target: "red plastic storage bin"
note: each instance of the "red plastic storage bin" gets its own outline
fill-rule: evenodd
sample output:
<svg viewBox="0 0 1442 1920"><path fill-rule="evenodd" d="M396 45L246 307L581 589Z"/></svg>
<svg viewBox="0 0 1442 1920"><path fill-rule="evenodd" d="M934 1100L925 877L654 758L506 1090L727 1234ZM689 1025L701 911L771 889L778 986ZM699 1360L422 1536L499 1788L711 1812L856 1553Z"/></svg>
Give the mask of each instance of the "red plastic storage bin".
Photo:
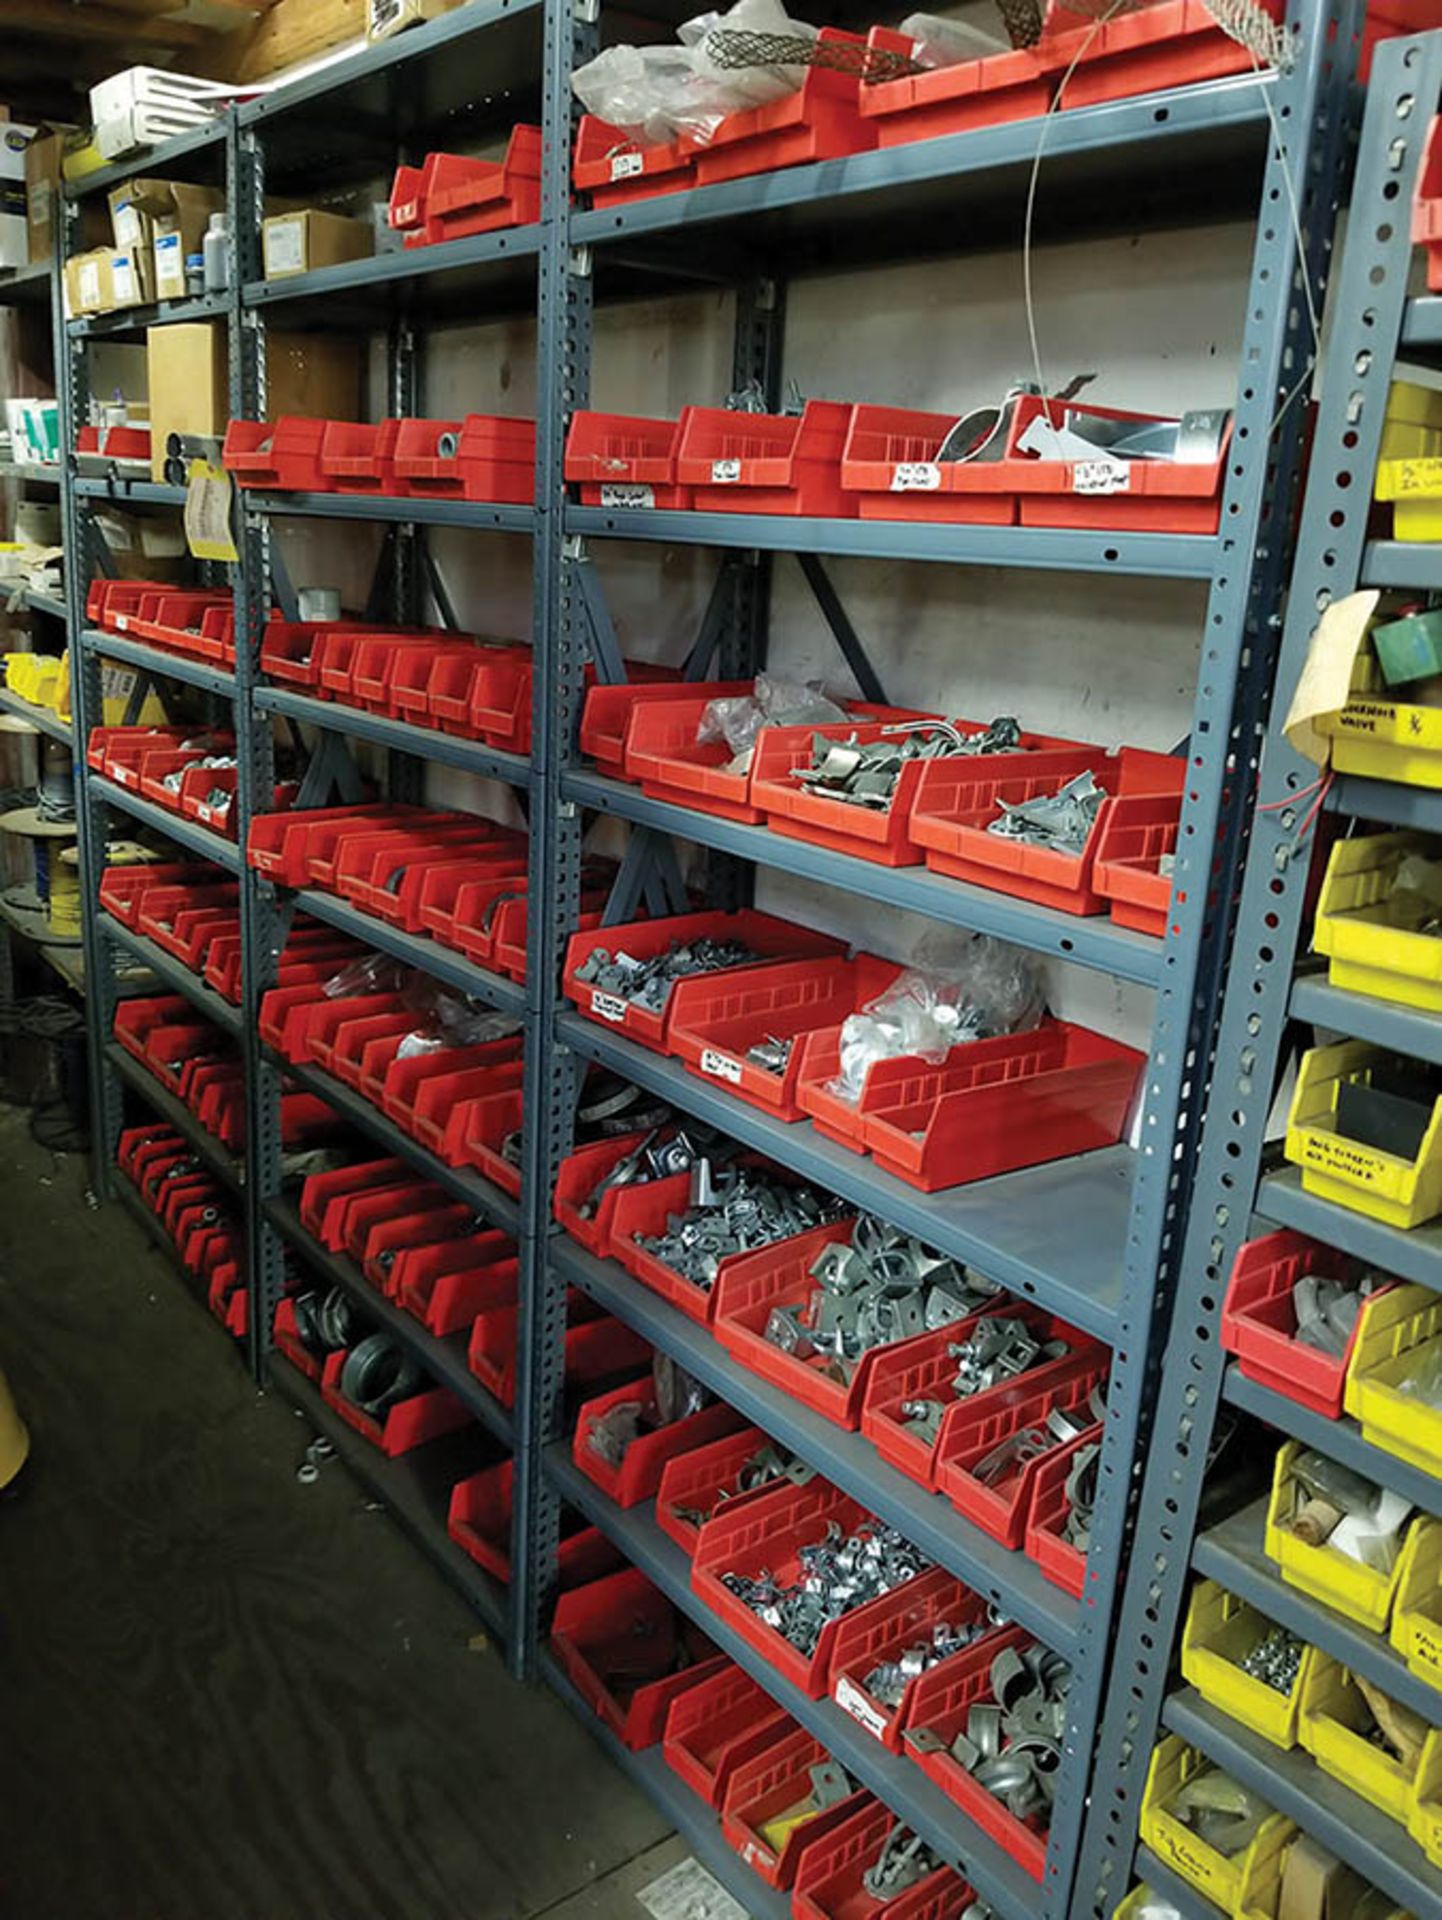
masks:
<svg viewBox="0 0 1442 1920"><path fill-rule="evenodd" d="M1153 4L1109 20L1078 43L1079 61L1061 93L1059 106L1066 110L1254 72L1254 56L1220 26L1203 0L1153 0ZM1089 24L1090 16L1061 14L1060 24ZM1282 16L1277 0L1260 0L1275 19Z"/></svg>
<svg viewBox="0 0 1442 1920"><path fill-rule="evenodd" d="M445 1127L441 1155L450 1164L475 1168L504 1192L519 1199L521 1187L521 1169L518 1161L506 1156L505 1143L521 1131L525 1098L519 1061L513 1074L505 1075L510 1084L485 1087L441 1120Z"/></svg>
<svg viewBox="0 0 1442 1920"><path fill-rule="evenodd" d="M576 1149L562 1162L557 1175L553 1201L555 1216L571 1238L597 1257L603 1258L612 1251L615 1208L624 1188L608 1188L590 1212L583 1212L600 1184L622 1159L651 1137L648 1129L599 1140ZM675 1127L667 1127L656 1135L657 1142L664 1142L674 1135Z"/></svg>
<svg viewBox="0 0 1442 1920"><path fill-rule="evenodd" d="M691 489L676 483L676 460L681 428L681 421L583 411L573 415L565 450L564 479L578 485L582 503L607 508L685 509L691 507Z"/></svg>
<svg viewBox="0 0 1442 1920"><path fill-rule="evenodd" d="M514 1462L508 1458L463 1480L453 1488L449 1507L448 1534L473 1560L502 1584L510 1583L510 1549L513 1508ZM621 1554L597 1528L590 1526L574 1510L563 1506L557 1562L558 1587L563 1592L598 1580L624 1566Z"/></svg>
<svg viewBox="0 0 1442 1920"><path fill-rule="evenodd" d="M1412 237L1414 244L1426 248L1427 286L1433 293L1442 293L1442 115L1431 122L1421 167L1412 217Z"/></svg>
<svg viewBox="0 0 1442 1920"><path fill-rule="evenodd" d="M784 1242L729 1260L714 1290L712 1329L718 1341L740 1364L840 1426L857 1429L876 1361L882 1353L899 1351L905 1342L869 1350L855 1364L846 1384L832 1377L826 1356L818 1353L800 1360L764 1338L765 1328L774 1307L802 1305L818 1291L810 1270L822 1245L850 1241L855 1222L841 1221L821 1235ZM976 1315L950 1324L953 1339L963 1337Z"/></svg>
<svg viewBox="0 0 1442 1920"><path fill-rule="evenodd" d="M580 749L599 769L612 777L623 777L626 736L633 710L649 701L674 699L679 688L674 684L626 682L593 684L586 692L578 738ZM753 695L754 680L724 682L707 682L698 687L713 699Z"/></svg>
<svg viewBox="0 0 1442 1920"><path fill-rule="evenodd" d="M957 1366L948 1349L963 1335L955 1325L944 1326L882 1350L875 1360L862 1409L861 1429L884 1459L923 1487L935 1490L937 1441L920 1438L901 1412L903 1403L918 1399L938 1399L948 1406L941 1427L958 1407L983 1414L1003 1403L1003 1396L1022 1383L1039 1391L1074 1371L1079 1351L1089 1356L1105 1349L1058 1318L1032 1306L1020 1305L994 1310L985 1317L1020 1322L1042 1345L1054 1339L1066 1340L1070 1351L1060 1359L1046 1361L1011 1381L1001 1382L962 1401L952 1401L951 1384Z"/></svg>
<svg viewBox="0 0 1442 1920"><path fill-rule="evenodd" d="M1103 1429L1099 1423L1063 1446L1053 1450L1037 1463L1024 1537L1025 1552L1051 1583L1080 1599L1086 1583L1086 1554L1064 1537L1063 1529L1071 1508L1065 1490L1077 1453L1084 1447L1100 1441Z"/></svg>
<svg viewBox="0 0 1442 1920"><path fill-rule="evenodd" d="M565 1385L570 1396L609 1387L645 1363L651 1351L647 1341L614 1317L597 1312L581 1295L569 1300L571 1322L566 1331L563 1360ZM515 1406L519 1309L514 1305L485 1309L476 1318L468 1347L470 1370L505 1408Z"/></svg>
<svg viewBox="0 0 1442 1920"><path fill-rule="evenodd" d="M768 1445L767 1437L759 1428L745 1427L673 1458L663 1468L656 1495L656 1523L690 1556L699 1540L699 1522L690 1517L698 1512L708 1519L720 1506L751 1497L762 1488L736 1492L736 1479L759 1450Z"/></svg>
<svg viewBox="0 0 1442 1920"><path fill-rule="evenodd" d="M299 416L283 416L273 423L231 419L224 439L223 464L242 488L321 492L330 491L330 480L321 462L322 444L327 424L326 420Z"/></svg>
<svg viewBox="0 0 1442 1920"><path fill-rule="evenodd" d="M320 1383L325 1401L355 1429L392 1459L474 1422L469 1410L448 1388L430 1387L388 1408L379 1421L355 1406L340 1391L340 1379L347 1355L339 1351L326 1356Z"/></svg>
<svg viewBox="0 0 1442 1920"><path fill-rule="evenodd" d="M586 1017L620 1028L628 1037L656 1051L664 1051L670 1005L656 1013L579 980L576 973L599 946L643 959L665 952L674 943L706 938L735 940L759 956L759 961L833 955L845 952L844 942L748 908L733 914L707 912L661 918L575 934L568 943L564 976L566 994Z"/></svg>
<svg viewBox="0 0 1442 1920"><path fill-rule="evenodd" d="M1008 526L1017 520L1016 490L977 484L982 467L971 462L937 459L944 443L958 423L956 415L859 403L850 413L841 459L841 485L860 517L870 519L939 521ZM959 69L947 68L921 78L937 83ZM910 80L884 83L887 90L915 85Z"/></svg>
<svg viewBox="0 0 1442 1920"><path fill-rule="evenodd" d="M592 1424L618 1405L639 1402L644 1417L653 1417L659 1412L654 1382L649 1376L615 1387L583 1404L578 1410L573 1441L574 1464L620 1507L631 1507L655 1496L664 1466L673 1457L735 1431L745 1424L741 1415L723 1402L716 1402L665 1426L642 1431L626 1450L618 1466L613 1466L588 1442Z"/></svg>
<svg viewBox="0 0 1442 1920"><path fill-rule="evenodd" d="M638 147L629 134L591 115L583 115L578 126L573 159L573 183L578 189L590 191L593 206L600 208L642 197L690 188L695 184L695 146L680 140L645 148Z"/></svg>
<svg viewBox="0 0 1442 1920"><path fill-rule="evenodd" d="M800 1035L835 1026L881 993L901 972L899 965L863 954L853 959L811 959L749 969L739 974L703 975L678 981L671 991L667 1049L700 1077L720 1081L743 1100L784 1120L798 1120L804 1112L795 1095L802 1053ZM746 1057L753 1046L770 1038L794 1040L786 1067L779 1074L753 1063Z"/></svg>
<svg viewBox="0 0 1442 1920"><path fill-rule="evenodd" d="M399 419L389 418L375 424L334 421L324 421L318 464L327 490L351 494L394 495L399 491L394 468L395 447L401 424Z"/></svg>
<svg viewBox="0 0 1442 1920"><path fill-rule="evenodd" d="M1174 853L1178 839L1182 794L1120 795L1112 800L1098 825L1093 870L1094 889L1108 905L1114 923L1160 938L1166 935L1173 893L1172 875L1160 871L1160 859Z"/></svg>
<svg viewBox="0 0 1442 1920"><path fill-rule="evenodd" d="M400 1251L392 1269L393 1289L403 1308L439 1338L462 1334L474 1325L477 1316L515 1301L520 1267L513 1244L497 1232L485 1231L477 1234Z"/></svg>
<svg viewBox="0 0 1442 1920"><path fill-rule="evenodd" d="M1220 1333L1224 1349L1237 1355L1241 1372L1261 1385L1325 1417L1337 1420L1342 1416L1345 1380L1356 1336L1355 1328L1342 1356L1330 1355L1298 1341L1291 1291L1297 1279L1309 1272L1341 1280L1357 1277L1359 1264L1342 1252L1288 1229L1255 1238L1239 1248L1223 1305Z"/></svg>
<svg viewBox="0 0 1442 1920"><path fill-rule="evenodd" d="M867 1795L866 1801L832 1830L809 1838L810 1828L804 1828L791 1903L793 1920L959 1920L974 1900L973 1891L955 1870L946 1866L938 1867L893 1897L878 1900L865 1890L865 1874L879 1857L896 1822L890 1808Z"/></svg>
<svg viewBox="0 0 1442 1920"><path fill-rule="evenodd" d="M934 1627L943 1623L959 1628L983 1622L988 1602L941 1568L934 1568L887 1595L884 1602L865 1610L865 1620L855 1615L840 1624L834 1643L830 1679L831 1694L838 1706L890 1751L901 1752L901 1732L919 1676L908 1682L898 1707L890 1708L865 1689L866 1678L880 1665L897 1661L908 1648L931 1640Z"/></svg>
<svg viewBox="0 0 1442 1920"><path fill-rule="evenodd" d="M724 1670L679 1694L672 1703L665 1724L662 1749L665 1762L705 1803L719 1810L736 1767L770 1745L782 1728L793 1724L761 1686L737 1666L729 1663Z"/></svg>
<svg viewBox="0 0 1442 1920"><path fill-rule="evenodd" d="M1047 113L1054 88L1056 53L1045 41L1037 47L1011 50L860 87L859 112L875 125L880 146L887 147L1035 117ZM872 28L868 44L904 51L912 44L903 36L886 29Z"/></svg>
<svg viewBox="0 0 1442 1920"><path fill-rule="evenodd" d="M321 1377L323 1364L321 1357L311 1353L301 1340L298 1332L293 1298L285 1297L278 1303L273 1324L273 1336L276 1345L291 1364L310 1380L318 1383Z"/></svg>
<svg viewBox="0 0 1442 1920"><path fill-rule="evenodd" d="M423 809L390 803L370 803L326 808L309 808L286 814L260 814L252 822L247 845L247 863L279 885L295 888L305 887L317 877L311 873L311 860L323 849L328 857L338 837L348 828L394 821L408 825L422 816Z"/></svg>
<svg viewBox="0 0 1442 1920"><path fill-rule="evenodd" d="M440 152L429 154L422 168L414 202L417 218L392 221L392 225L408 227L406 246L424 246L534 222L540 218L541 129L520 124L512 129L503 160L482 160ZM407 177L402 190L412 189L415 183ZM409 177L418 170L405 168L401 173ZM397 210L407 215L412 209L404 205Z"/></svg>
<svg viewBox="0 0 1442 1920"><path fill-rule="evenodd" d="M1029 1426L1045 1431L1049 1413L1059 1409L1084 1426L1093 1424L1089 1408L1093 1391L1105 1382L1110 1355L1094 1343L1082 1343L1070 1367L1067 1361L1054 1362L1057 1371L1033 1386L1024 1374L987 1406L962 1401L948 1411L933 1459L934 1484L966 1518L1007 1548L1022 1548L1038 1472L1047 1456L1008 1468L987 1485L975 1477L974 1468L999 1445Z"/></svg>
<svg viewBox="0 0 1442 1920"><path fill-rule="evenodd" d="M344 1240L328 1237L326 1225L327 1215L333 1201L378 1187L395 1185L406 1176L405 1163L393 1155L309 1174L302 1185L299 1204L299 1217L306 1232L331 1250L338 1250Z"/></svg>
<svg viewBox="0 0 1442 1920"><path fill-rule="evenodd" d="M160 862L152 864L143 863L132 866L107 866L102 873L99 890L99 906L124 926L136 928L148 897L153 890L163 887L187 888L212 882L216 870L208 863Z"/></svg>
<svg viewBox="0 0 1442 1920"><path fill-rule="evenodd" d="M141 597L134 613L117 621L118 630L128 630L135 638L188 654L198 654L203 617L215 608L231 606L231 596L210 591L153 591Z"/></svg>
<svg viewBox="0 0 1442 1920"><path fill-rule="evenodd" d="M134 608L145 593L154 590L153 582L98 578L91 582L87 592L86 619L92 627L103 630L121 632L127 630L120 622Z"/></svg>
<svg viewBox="0 0 1442 1920"><path fill-rule="evenodd" d="M1130 748L1108 754L1083 748L1039 754L1026 761L1005 755L993 765L985 760L939 760L929 763L918 786L910 824L911 835L933 870L1066 912L1085 915L1104 911L1106 903L1094 884L1094 868L1111 798L1140 794L1169 797L1179 809L1187 772L1186 759ZM1088 769L1106 794L1081 854L1071 854L990 833L989 824L1001 817L1000 802L1016 804L1053 794Z"/></svg>
<svg viewBox="0 0 1442 1920"><path fill-rule="evenodd" d="M725 116L708 143L697 151L696 182L703 185L869 150L878 144L875 124L861 115L858 97L860 86L858 73L809 64L800 87L780 99ZM862 36L828 27L817 36L824 43L864 46Z"/></svg>
<svg viewBox="0 0 1442 1920"><path fill-rule="evenodd" d="M672 1701L702 1679L723 1671L729 1662L637 1569L628 1568L564 1593L556 1603L550 1643L567 1676L591 1708L630 1750L639 1751L658 1743Z"/></svg>
<svg viewBox="0 0 1442 1920"><path fill-rule="evenodd" d="M403 420L397 437L395 461L396 474L411 494L524 504L534 499L535 422L531 420L477 414L460 421Z"/></svg>
<svg viewBox="0 0 1442 1920"><path fill-rule="evenodd" d="M682 417L676 464L677 482L694 488L693 506L700 511L839 517L855 517L857 501L842 490L840 459L852 408L844 403L810 400L800 416L765 415L710 408L688 408Z"/></svg>
<svg viewBox="0 0 1442 1920"><path fill-rule="evenodd" d="M769 1885L784 1889L793 1884L804 1841L832 1831L869 1802L870 1796L857 1791L788 1831L779 1848L772 1848L762 1830L807 1799L812 1790L811 1769L831 1759L829 1753L814 1736L785 1717L764 1746L734 1766L721 1800L722 1833L739 1857Z"/></svg>
<svg viewBox="0 0 1442 1920"><path fill-rule="evenodd" d="M822 1629L815 1649L808 1656L766 1623L728 1589L720 1575L729 1572L755 1576L766 1570L783 1586L795 1580L800 1567L798 1548L821 1541L834 1521L847 1536L872 1519L860 1504L822 1480L814 1479L802 1488L785 1482L730 1511L725 1507L702 1527L692 1566L692 1586L717 1614L811 1698L821 1698L827 1691L833 1646L841 1620L829 1621ZM841 1618L853 1618L885 1603L885 1595Z"/></svg>
<svg viewBox="0 0 1442 1920"><path fill-rule="evenodd" d="M1040 1882L1045 1871L1046 1833L1036 1815L1021 1821L974 1779L948 1749L958 1733L964 1731L971 1706L993 1700L990 1679L991 1664L1002 1647L1031 1645L1032 1637L1021 1627L1010 1627L921 1676L915 1687L903 1740L903 1750L989 1837L1006 1850L1031 1877ZM923 1729L938 1736L938 1750L920 1749L906 1739L907 1733Z"/></svg>

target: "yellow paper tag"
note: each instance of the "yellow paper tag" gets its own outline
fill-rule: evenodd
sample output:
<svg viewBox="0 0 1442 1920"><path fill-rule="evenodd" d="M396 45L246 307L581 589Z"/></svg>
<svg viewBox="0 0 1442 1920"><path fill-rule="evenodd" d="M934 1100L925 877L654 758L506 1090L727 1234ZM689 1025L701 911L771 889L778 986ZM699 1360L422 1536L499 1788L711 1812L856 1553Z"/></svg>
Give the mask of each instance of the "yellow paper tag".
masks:
<svg viewBox="0 0 1442 1920"><path fill-rule="evenodd" d="M227 563L238 562L239 556L232 534L232 482L226 470L203 459L190 461L184 520L187 541L191 554L198 559Z"/></svg>

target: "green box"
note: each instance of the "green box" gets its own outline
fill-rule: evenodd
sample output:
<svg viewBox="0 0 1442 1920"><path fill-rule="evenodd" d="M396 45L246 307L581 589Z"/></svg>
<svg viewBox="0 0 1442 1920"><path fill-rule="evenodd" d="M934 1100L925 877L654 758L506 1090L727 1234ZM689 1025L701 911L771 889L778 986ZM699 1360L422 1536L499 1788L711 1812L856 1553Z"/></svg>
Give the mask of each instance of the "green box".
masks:
<svg viewBox="0 0 1442 1920"><path fill-rule="evenodd" d="M1442 673L1442 608L1417 613L1374 628L1371 638L1383 678L1388 686L1397 686Z"/></svg>

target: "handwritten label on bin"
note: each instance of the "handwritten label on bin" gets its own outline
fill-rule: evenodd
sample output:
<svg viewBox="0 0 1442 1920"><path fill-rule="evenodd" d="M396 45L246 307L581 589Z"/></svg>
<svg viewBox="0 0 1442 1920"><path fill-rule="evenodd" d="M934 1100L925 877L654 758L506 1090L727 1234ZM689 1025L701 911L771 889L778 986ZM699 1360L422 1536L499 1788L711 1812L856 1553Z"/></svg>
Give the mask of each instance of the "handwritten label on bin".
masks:
<svg viewBox="0 0 1442 1920"><path fill-rule="evenodd" d="M1130 490L1131 465L1109 459L1100 458L1076 462L1073 468L1073 491L1078 494L1105 495Z"/></svg>
<svg viewBox="0 0 1442 1920"><path fill-rule="evenodd" d="M610 163L610 177L613 182L640 175L644 169L644 157L639 151L612 155Z"/></svg>
<svg viewBox="0 0 1442 1920"><path fill-rule="evenodd" d="M878 1739L884 1738L887 1726L887 1719L867 1696L846 1676L840 1676L835 1684L834 1697L837 1705Z"/></svg>
<svg viewBox="0 0 1442 1920"><path fill-rule="evenodd" d="M651 486L631 483L602 483L600 489L600 503L603 508L653 508L655 504L654 490Z"/></svg>
<svg viewBox="0 0 1442 1920"><path fill-rule="evenodd" d="M598 991L591 995L591 1010L593 1014L612 1023L618 1024L623 1023L626 1017L628 1003L624 999Z"/></svg>
<svg viewBox="0 0 1442 1920"><path fill-rule="evenodd" d="M893 469L891 491L934 491L939 489L941 479L940 466L933 462L908 462L897 464Z"/></svg>
<svg viewBox="0 0 1442 1920"><path fill-rule="evenodd" d="M702 1072L707 1075L723 1079L734 1085L739 1085L742 1080L742 1067L738 1061L722 1053L707 1048L702 1051L700 1062Z"/></svg>
<svg viewBox="0 0 1442 1920"><path fill-rule="evenodd" d="M716 484L723 484L739 482L741 475L741 462L739 458L713 460L711 470L711 481Z"/></svg>

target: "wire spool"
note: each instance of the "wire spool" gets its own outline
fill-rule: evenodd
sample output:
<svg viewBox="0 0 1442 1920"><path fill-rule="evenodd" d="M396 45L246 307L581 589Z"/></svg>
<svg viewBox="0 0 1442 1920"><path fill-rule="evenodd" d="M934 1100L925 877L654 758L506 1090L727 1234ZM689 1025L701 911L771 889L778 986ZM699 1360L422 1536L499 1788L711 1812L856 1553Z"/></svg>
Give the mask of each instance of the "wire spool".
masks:
<svg viewBox="0 0 1442 1920"><path fill-rule="evenodd" d="M69 750L63 743L46 738L41 746L41 776L37 810L42 818L55 823L73 822L75 815L74 775L73 760Z"/></svg>

